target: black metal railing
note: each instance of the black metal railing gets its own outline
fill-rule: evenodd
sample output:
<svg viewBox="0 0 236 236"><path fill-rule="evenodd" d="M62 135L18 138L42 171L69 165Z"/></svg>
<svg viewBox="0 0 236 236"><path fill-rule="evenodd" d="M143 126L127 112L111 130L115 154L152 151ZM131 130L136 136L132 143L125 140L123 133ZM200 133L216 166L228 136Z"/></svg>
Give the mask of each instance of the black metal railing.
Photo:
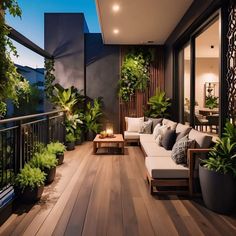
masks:
<svg viewBox="0 0 236 236"><path fill-rule="evenodd" d="M65 111L61 110L59 111L55 111L44 113L13 118L8 119L0 120L0 198L5 190L12 186L11 185L14 179L14 177L24 165L27 162L32 158L33 153L35 146L39 143L47 144L52 141L59 141L64 143L65 133L65 128L64 124L65 116Z"/></svg>

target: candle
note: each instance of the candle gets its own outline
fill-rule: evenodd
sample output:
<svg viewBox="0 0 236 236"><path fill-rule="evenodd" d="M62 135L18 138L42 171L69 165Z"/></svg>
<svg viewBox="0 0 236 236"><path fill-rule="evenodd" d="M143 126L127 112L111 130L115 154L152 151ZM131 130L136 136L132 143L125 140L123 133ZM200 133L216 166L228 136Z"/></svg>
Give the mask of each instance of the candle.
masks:
<svg viewBox="0 0 236 236"><path fill-rule="evenodd" d="M113 135L113 129L109 128L106 130L106 132L108 137L114 136Z"/></svg>

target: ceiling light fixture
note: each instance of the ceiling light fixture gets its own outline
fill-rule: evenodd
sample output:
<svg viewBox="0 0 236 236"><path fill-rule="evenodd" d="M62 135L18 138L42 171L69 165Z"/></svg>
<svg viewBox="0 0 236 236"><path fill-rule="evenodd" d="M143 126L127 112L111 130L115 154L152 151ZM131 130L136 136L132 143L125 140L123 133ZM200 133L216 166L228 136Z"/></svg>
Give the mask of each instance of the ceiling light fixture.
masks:
<svg viewBox="0 0 236 236"><path fill-rule="evenodd" d="M119 33L119 29L114 29L113 32L114 34L118 34Z"/></svg>
<svg viewBox="0 0 236 236"><path fill-rule="evenodd" d="M118 12L120 10L120 6L118 4L114 4L112 7L112 9L114 12Z"/></svg>

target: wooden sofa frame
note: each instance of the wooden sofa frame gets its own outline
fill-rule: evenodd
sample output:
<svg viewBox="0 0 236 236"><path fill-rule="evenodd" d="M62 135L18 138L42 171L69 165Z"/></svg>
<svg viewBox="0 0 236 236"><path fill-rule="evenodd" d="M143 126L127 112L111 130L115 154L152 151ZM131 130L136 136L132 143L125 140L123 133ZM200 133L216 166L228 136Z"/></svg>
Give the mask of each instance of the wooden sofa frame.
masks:
<svg viewBox="0 0 236 236"><path fill-rule="evenodd" d="M161 190L156 192L156 193L165 194L180 194L192 196L194 195L193 190L194 167L194 165L196 156L193 154L207 153L212 149L188 149L187 153L187 157L189 169L189 173L188 178L182 179L162 179L152 178L148 172L147 170L147 179L149 184L150 192L152 195L154 194L153 187L187 187L188 190L184 191L180 190L175 191Z"/></svg>

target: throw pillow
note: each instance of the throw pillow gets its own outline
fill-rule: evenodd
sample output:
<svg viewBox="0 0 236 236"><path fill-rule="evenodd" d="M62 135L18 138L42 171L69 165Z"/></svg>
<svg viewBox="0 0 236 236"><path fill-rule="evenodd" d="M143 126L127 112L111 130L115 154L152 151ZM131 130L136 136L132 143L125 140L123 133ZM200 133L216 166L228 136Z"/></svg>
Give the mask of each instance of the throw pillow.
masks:
<svg viewBox="0 0 236 236"><path fill-rule="evenodd" d="M176 131L174 130L168 129L165 133L163 137L162 138L161 143L163 147L167 150L171 150L174 144L175 144L176 138Z"/></svg>
<svg viewBox="0 0 236 236"><path fill-rule="evenodd" d="M149 120L144 122L143 123L141 127L140 133L149 134L151 134L152 128L152 122L153 121Z"/></svg>
<svg viewBox="0 0 236 236"><path fill-rule="evenodd" d="M170 127L168 127L164 125L163 126L162 125L158 131L157 135L155 139L155 141L160 147L161 145L162 139L165 134L169 128Z"/></svg>
<svg viewBox="0 0 236 236"><path fill-rule="evenodd" d="M185 136L177 142L174 145L172 149L171 157L176 164L186 164L187 162L187 149L193 146L194 140L189 140L187 135Z"/></svg>
<svg viewBox="0 0 236 236"><path fill-rule="evenodd" d="M128 116L127 121L128 126L127 131L132 132L140 132L141 127L144 121L144 117L138 118L133 118L129 117Z"/></svg>
<svg viewBox="0 0 236 236"><path fill-rule="evenodd" d="M156 139L159 134L159 128L160 130L162 126L159 124L154 128L153 133L154 139Z"/></svg>
<svg viewBox="0 0 236 236"><path fill-rule="evenodd" d="M152 130L155 130L153 129L157 126L155 125L162 124L162 122L163 118L146 118L152 121Z"/></svg>

